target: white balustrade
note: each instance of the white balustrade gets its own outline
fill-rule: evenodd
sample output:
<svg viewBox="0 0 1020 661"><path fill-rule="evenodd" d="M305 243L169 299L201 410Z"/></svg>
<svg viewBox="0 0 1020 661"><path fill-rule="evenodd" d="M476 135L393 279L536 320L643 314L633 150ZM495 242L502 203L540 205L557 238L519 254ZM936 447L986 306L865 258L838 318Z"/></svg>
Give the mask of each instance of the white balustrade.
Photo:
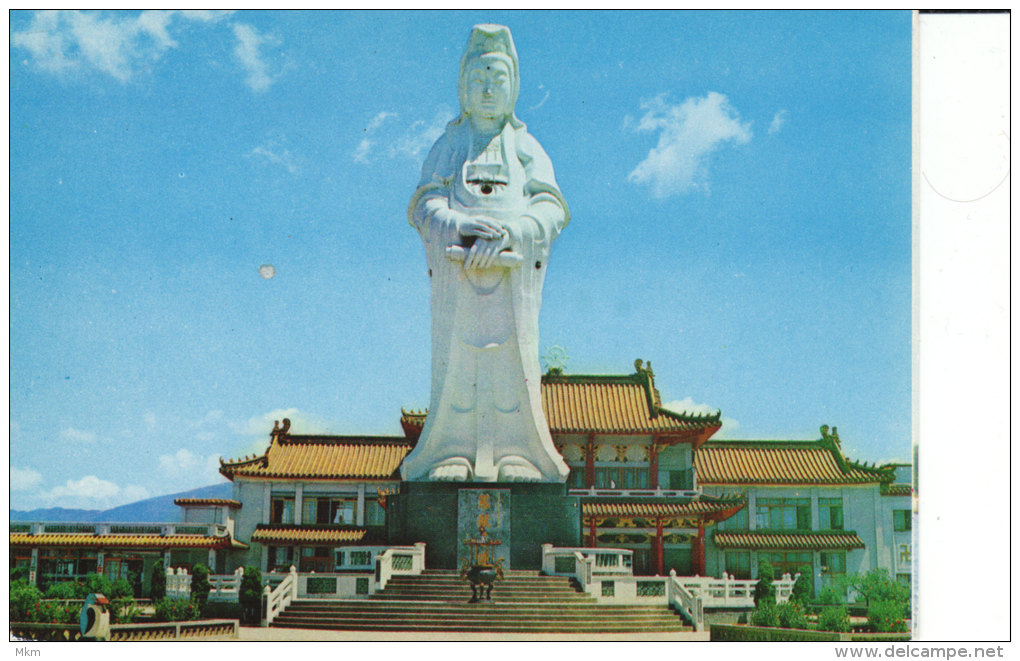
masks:
<svg viewBox="0 0 1020 661"><path fill-rule="evenodd" d="M298 597L298 576L296 567L292 565L287 576L273 589L266 585L263 591L263 610L262 627L268 627L277 616L290 605L290 603Z"/></svg>
<svg viewBox="0 0 1020 661"><path fill-rule="evenodd" d="M722 578L706 577L677 577L677 581L690 593L701 598L706 607L726 607L749 608L754 606L754 593L757 579L735 579L730 575L724 573ZM799 574L792 577L788 574L784 574L781 579L777 579L773 581L776 591L777 603L783 603L789 600L794 582Z"/></svg>
<svg viewBox="0 0 1020 661"><path fill-rule="evenodd" d="M563 571L557 571L556 558L568 558L578 554L591 561L590 576L613 575L632 576L633 551L628 549L613 548L567 547L555 547L550 544L543 544L542 549L542 571L548 575L574 575L574 569Z"/></svg>
<svg viewBox="0 0 1020 661"><path fill-rule="evenodd" d="M695 631L704 631L704 601L702 597L689 591L676 575L675 570L671 570L669 580L666 585L668 603L689 620L694 627Z"/></svg>
<svg viewBox="0 0 1020 661"><path fill-rule="evenodd" d="M209 581L211 585L209 599L216 601L230 601L234 602L238 601L240 591L240 587L244 571L244 567L238 567L236 571L232 574L220 575L209 575Z"/></svg>
<svg viewBox="0 0 1020 661"><path fill-rule="evenodd" d="M171 567L166 567L166 597L176 599L189 599L191 595L191 587L192 577L185 568L179 567L175 569Z"/></svg>
<svg viewBox="0 0 1020 661"><path fill-rule="evenodd" d="M381 590L394 574L419 574L425 569L425 544L420 542L413 546L407 547L390 547L375 557L376 589Z"/></svg>

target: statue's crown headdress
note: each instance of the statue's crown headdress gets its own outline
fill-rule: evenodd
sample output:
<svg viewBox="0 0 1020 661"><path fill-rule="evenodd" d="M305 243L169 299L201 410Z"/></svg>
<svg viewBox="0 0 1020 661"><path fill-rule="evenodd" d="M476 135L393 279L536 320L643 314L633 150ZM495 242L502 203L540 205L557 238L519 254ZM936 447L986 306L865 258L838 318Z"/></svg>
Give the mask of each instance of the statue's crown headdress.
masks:
<svg viewBox="0 0 1020 661"><path fill-rule="evenodd" d="M482 24L474 27L469 37L464 56L465 61L475 56L487 53L500 53L508 56L514 63L516 68L517 55L512 36L508 27L494 24Z"/></svg>
<svg viewBox="0 0 1020 661"><path fill-rule="evenodd" d="M466 108L466 91L465 84L466 66L471 59L486 54L497 54L505 57L510 61L511 87L511 109L516 105L520 84L519 64L516 50L509 27L495 24L480 24L473 28L469 37L460 65L459 95L462 109Z"/></svg>

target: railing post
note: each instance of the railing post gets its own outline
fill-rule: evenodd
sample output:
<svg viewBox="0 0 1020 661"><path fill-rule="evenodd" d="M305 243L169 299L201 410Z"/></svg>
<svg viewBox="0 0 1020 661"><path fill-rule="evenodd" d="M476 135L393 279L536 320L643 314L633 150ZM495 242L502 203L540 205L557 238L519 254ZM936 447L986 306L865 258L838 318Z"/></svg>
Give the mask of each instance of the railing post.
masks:
<svg viewBox="0 0 1020 661"><path fill-rule="evenodd" d="M264 588L262 595L262 608L261 627L268 627L270 623L270 609L271 605L270 603L272 591L268 584Z"/></svg>
<svg viewBox="0 0 1020 661"><path fill-rule="evenodd" d="M298 576L296 567L293 565L291 565L290 570L290 578L292 582L290 592L292 601L298 599Z"/></svg>

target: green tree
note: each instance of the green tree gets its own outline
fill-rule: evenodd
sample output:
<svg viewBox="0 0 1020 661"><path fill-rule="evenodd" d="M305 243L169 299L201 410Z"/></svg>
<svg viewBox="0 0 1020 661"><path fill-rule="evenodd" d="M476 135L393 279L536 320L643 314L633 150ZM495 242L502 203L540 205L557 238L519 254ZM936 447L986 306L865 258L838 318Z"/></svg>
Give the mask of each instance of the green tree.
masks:
<svg viewBox="0 0 1020 661"><path fill-rule="evenodd" d="M759 581L755 584L754 597L754 602L757 608L763 604L776 605L776 590L773 583L774 579L774 571L772 566L768 561L759 561L758 570Z"/></svg>
<svg viewBox="0 0 1020 661"><path fill-rule="evenodd" d="M799 575L795 581L792 590L790 598L791 602L803 605L807 604L810 600L813 592L813 583L811 571L811 566L805 565L799 569Z"/></svg>
<svg viewBox="0 0 1020 661"><path fill-rule="evenodd" d="M206 604L208 600L211 587L209 579L209 568L203 564L196 564L193 568L192 572L191 593L191 598L196 604L200 613L204 612Z"/></svg>
<svg viewBox="0 0 1020 661"><path fill-rule="evenodd" d="M854 574L847 577L846 581L849 587L857 593L859 600L863 600L866 606L870 606L874 602L893 601L902 602L909 607L910 595L909 587L891 578L886 569L875 569L863 574Z"/></svg>
<svg viewBox="0 0 1020 661"><path fill-rule="evenodd" d="M261 572L257 567L245 566L240 588L239 601L242 607L244 620L248 623L256 623L261 620L262 584Z"/></svg>
<svg viewBox="0 0 1020 661"><path fill-rule="evenodd" d="M152 575L150 581L150 597L154 602L166 596L166 569L163 560L161 559L155 562L152 569Z"/></svg>

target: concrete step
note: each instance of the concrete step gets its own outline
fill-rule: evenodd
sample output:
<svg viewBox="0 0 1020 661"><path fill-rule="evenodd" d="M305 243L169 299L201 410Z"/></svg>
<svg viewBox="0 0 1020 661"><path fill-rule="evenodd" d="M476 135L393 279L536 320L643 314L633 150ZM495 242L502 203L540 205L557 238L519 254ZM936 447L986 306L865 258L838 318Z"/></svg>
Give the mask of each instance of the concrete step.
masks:
<svg viewBox="0 0 1020 661"><path fill-rule="evenodd" d="M273 623L273 627L288 628L375 631L423 631L497 632L504 633L520 632L537 633L619 633L642 632L675 632L692 631L691 627L678 623L661 624L657 623L601 622L580 623L576 622L559 623L523 622L502 624L485 621L467 622L449 620L435 623L414 621L381 620L372 622L338 619L327 621L321 620L291 619L281 618Z"/></svg>
<svg viewBox="0 0 1020 661"><path fill-rule="evenodd" d="M463 604L454 602L422 605L416 602L384 602L364 600L325 602L295 601L287 609L286 613L316 613L361 612L389 613L397 615L424 613L434 613L453 616L460 615L482 616L507 614L539 617L579 613L595 616L655 615L663 613L672 614L671 610L662 605L653 606L631 605L599 605L594 603L545 605L539 604L519 603L481 602L474 604Z"/></svg>

